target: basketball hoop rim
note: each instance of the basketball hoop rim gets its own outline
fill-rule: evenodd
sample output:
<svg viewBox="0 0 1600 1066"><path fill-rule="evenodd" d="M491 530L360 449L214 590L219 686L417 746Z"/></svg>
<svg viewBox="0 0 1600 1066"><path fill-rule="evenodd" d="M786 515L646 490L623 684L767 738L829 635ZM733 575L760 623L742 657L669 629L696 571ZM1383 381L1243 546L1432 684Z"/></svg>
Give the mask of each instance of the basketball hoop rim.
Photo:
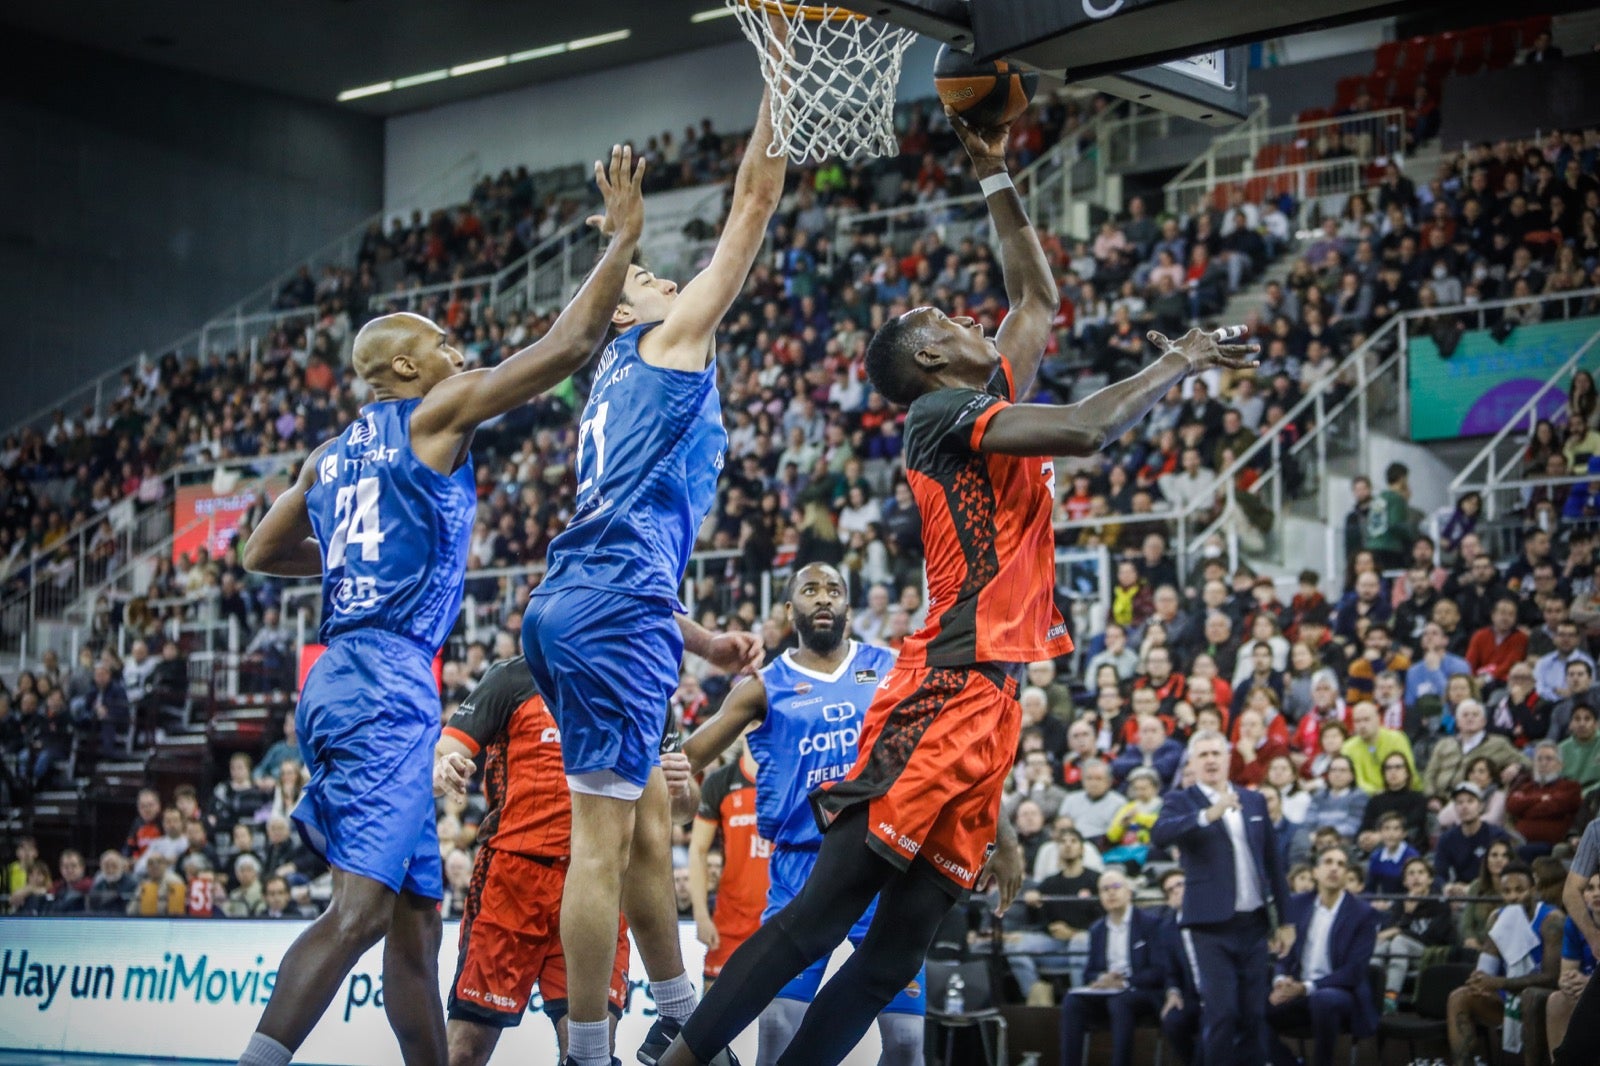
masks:
<svg viewBox="0 0 1600 1066"><path fill-rule="evenodd" d="M867 21L868 16L842 8L782 2L782 0L725 0L730 6L743 7L756 12L770 14L780 13L788 19L800 19L811 22L834 22Z"/></svg>

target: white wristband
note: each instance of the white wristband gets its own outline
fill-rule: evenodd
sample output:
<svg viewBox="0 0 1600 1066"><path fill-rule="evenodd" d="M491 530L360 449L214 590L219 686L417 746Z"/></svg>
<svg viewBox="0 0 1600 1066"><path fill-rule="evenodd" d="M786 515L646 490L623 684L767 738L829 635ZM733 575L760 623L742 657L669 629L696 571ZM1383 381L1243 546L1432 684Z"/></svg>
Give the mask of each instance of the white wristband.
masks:
<svg viewBox="0 0 1600 1066"><path fill-rule="evenodd" d="M1001 190L1013 188L1013 183L1009 173L1003 172L980 179L980 188L985 197L993 195Z"/></svg>

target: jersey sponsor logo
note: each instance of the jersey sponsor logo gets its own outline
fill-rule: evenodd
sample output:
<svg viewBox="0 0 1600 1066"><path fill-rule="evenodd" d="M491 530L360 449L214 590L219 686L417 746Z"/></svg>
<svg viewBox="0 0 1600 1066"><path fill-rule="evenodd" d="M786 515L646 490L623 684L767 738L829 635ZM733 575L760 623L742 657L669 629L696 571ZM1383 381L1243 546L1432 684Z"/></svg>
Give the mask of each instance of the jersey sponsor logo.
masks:
<svg viewBox="0 0 1600 1066"><path fill-rule="evenodd" d="M805 786L808 791L819 785L846 777L851 769L850 765L841 763L808 771Z"/></svg>
<svg viewBox="0 0 1600 1066"><path fill-rule="evenodd" d="M560 738L559 728L549 727L542 731L540 738L540 743L558 743Z"/></svg>
<svg viewBox="0 0 1600 1066"><path fill-rule="evenodd" d="M349 432L348 443L354 446L360 447L376 439L377 435L377 429L375 421L371 415L367 415L363 419L352 426Z"/></svg>
<svg viewBox="0 0 1600 1066"><path fill-rule="evenodd" d="M726 826L730 828L739 828L757 825L757 815L753 813L750 814L739 814L729 816L725 821Z"/></svg>
<svg viewBox="0 0 1600 1066"><path fill-rule="evenodd" d="M364 609L375 605L381 600L376 591L376 578L368 576L359 576L354 578L344 577L336 585L333 596L335 611L346 612Z"/></svg>
<svg viewBox="0 0 1600 1066"><path fill-rule="evenodd" d="M464 998L475 999L509 1010L516 1009L517 1001L511 997L494 993L486 992L475 989L463 989L459 994Z"/></svg>
<svg viewBox="0 0 1600 1066"><path fill-rule="evenodd" d="M854 672L854 679L857 684L876 684L879 680L877 672L872 669L862 669Z"/></svg>
<svg viewBox="0 0 1600 1066"><path fill-rule="evenodd" d="M848 728L833 730L802 738L799 743L798 750L801 755L853 750L857 747L859 739L859 729Z"/></svg>
<svg viewBox="0 0 1600 1066"><path fill-rule="evenodd" d="M857 713L854 703L845 702L825 705L822 709L823 719L828 722L840 722L847 721L855 717Z"/></svg>
<svg viewBox="0 0 1600 1066"><path fill-rule="evenodd" d="M325 484L337 481L339 465L339 457L331 452L324 455L319 464L319 480Z"/></svg>
<svg viewBox="0 0 1600 1066"><path fill-rule="evenodd" d="M933 863L943 869L955 875L964 881L971 881L975 876L972 871L952 860L946 858L941 854L936 852L930 857Z"/></svg>
<svg viewBox="0 0 1600 1066"><path fill-rule="evenodd" d="M794 686L794 692L799 695L804 695L812 691L813 687L810 682L801 681Z"/></svg>
<svg viewBox="0 0 1600 1066"><path fill-rule="evenodd" d="M920 842L898 833L890 823L880 822L877 828L891 843L914 856L920 849Z"/></svg>

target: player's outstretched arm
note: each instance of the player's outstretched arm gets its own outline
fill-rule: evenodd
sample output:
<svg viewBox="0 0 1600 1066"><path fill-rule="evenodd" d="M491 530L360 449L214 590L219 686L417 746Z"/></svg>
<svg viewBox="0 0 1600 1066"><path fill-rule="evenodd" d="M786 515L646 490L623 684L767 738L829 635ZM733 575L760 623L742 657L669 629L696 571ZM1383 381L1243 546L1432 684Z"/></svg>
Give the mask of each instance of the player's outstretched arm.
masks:
<svg viewBox="0 0 1600 1066"><path fill-rule="evenodd" d="M1049 263L1016 189L1006 181L986 194L986 203L1000 247L1001 271L1010 308L996 335L995 344L1012 365L1015 391L1019 397L1031 391L1061 299ZM981 130L971 126L948 106L945 112L973 162L975 175L981 180L1008 174L1005 153L1010 124Z"/></svg>
<svg viewBox="0 0 1600 1066"><path fill-rule="evenodd" d="M318 462L328 446L324 445L307 457L294 484L278 496L242 548L242 562L247 570L279 577L320 577L324 563L307 508L306 494L314 484Z"/></svg>
<svg viewBox="0 0 1600 1066"><path fill-rule="evenodd" d="M1147 337L1165 353L1155 362L1129 378L1105 388L1077 403L1061 406L1022 404L1005 407L994 415L980 441L982 452L1024 456L1081 456L1094 454L1142 420L1169 388L1191 374L1213 368L1244 369L1256 365L1251 357L1260 349L1257 345L1224 343L1244 336L1244 326L1210 332L1196 328L1174 341L1155 331Z"/></svg>
<svg viewBox="0 0 1600 1066"><path fill-rule="evenodd" d="M700 773L738 740L748 728L764 720L767 710L767 701L764 682L757 676L740 681L725 699L718 712L697 729L683 744L683 752L688 758L694 773Z"/></svg>
<svg viewBox="0 0 1600 1066"><path fill-rule="evenodd" d="M645 336L640 345L640 355L651 365L680 370L702 370L710 363L713 332L742 289L764 241L768 224L782 197L787 157L768 153L773 140L769 91L762 98L755 126L737 172L730 211L710 265L681 289L661 325Z"/></svg>
<svg viewBox="0 0 1600 1066"><path fill-rule="evenodd" d="M629 146L614 146L608 167L595 163L595 176L605 201L605 214L587 220L611 240L597 266L542 338L511 356L494 368L472 371L447 379L429 392L412 417L413 438L448 435L465 439L480 423L526 403L571 376L587 362L603 340L637 246L643 223L643 159L635 164Z"/></svg>

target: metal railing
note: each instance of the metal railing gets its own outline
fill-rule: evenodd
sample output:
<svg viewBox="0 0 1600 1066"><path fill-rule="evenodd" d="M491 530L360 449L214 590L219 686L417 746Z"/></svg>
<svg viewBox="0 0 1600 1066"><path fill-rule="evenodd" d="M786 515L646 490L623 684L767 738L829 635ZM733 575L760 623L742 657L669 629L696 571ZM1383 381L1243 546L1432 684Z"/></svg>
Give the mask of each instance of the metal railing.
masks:
<svg viewBox="0 0 1600 1066"><path fill-rule="evenodd" d="M584 232L593 232L578 216L536 246L493 274L461 278L425 286L420 284L371 295L368 310L378 312L420 309L430 297L441 296L448 299L459 292L479 290L498 313L504 310L539 309L561 301L570 285L585 276L593 261L593 253L598 247L598 235L585 239Z"/></svg>
<svg viewBox="0 0 1600 1066"><path fill-rule="evenodd" d="M219 471L242 470L257 478L291 470L308 453L299 451L268 457L254 457L174 466L156 477L162 488L154 500L143 503L130 497L70 530L48 550L36 550L4 576L7 582L26 579L28 586L0 601L0 652L15 652L30 643L35 644L39 622L70 617L92 618L92 601L87 594L114 573L139 560L147 560L172 541L175 497L179 487L214 478Z"/></svg>
<svg viewBox="0 0 1600 1066"><path fill-rule="evenodd" d="M1531 476L1507 480L1489 480L1452 487L1452 494L1456 499L1468 492L1479 492L1485 505L1474 531L1479 537L1485 552L1495 558L1510 558L1521 551L1526 530L1533 525L1554 531L1557 526L1570 531L1580 530L1591 533L1600 532L1600 513L1567 515L1564 508L1567 498L1566 492L1600 483L1600 475L1584 473L1559 477ZM1546 499L1551 503L1554 513L1545 520L1534 511L1542 509Z"/></svg>
<svg viewBox="0 0 1600 1066"><path fill-rule="evenodd" d="M1252 113L1243 123L1215 137L1206 151L1177 173L1168 184L1188 188L1196 186L1209 190L1223 183L1241 182L1260 177L1273 170L1317 161L1337 143L1363 164L1394 154L1404 148L1405 110L1392 108L1339 117L1277 126L1267 126L1266 97L1254 97ZM1176 210L1169 195L1168 210Z"/></svg>
<svg viewBox="0 0 1600 1066"><path fill-rule="evenodd" d="M1365 188L1366 164L1352 156L1283 165L1256 171L1238 182L1246 202L1256 204L1288 194L1303 211L1320 197L1353 194ZM1220 208L1228 204L1215 196L1222 184L1202 177L1169 182L1164 188L1164 203L1166 210L1174 214L1186 214L1213 204Z"/></svg>
<svg viewBox="0 0 1600 1066"><path fill-rule="evenodd" d="M1115 124L1133 121L1129 118L1150 110L1120 99L1078 129L1064 132L1059 140L1015 176L1014 181L1031 221L1042 232L1066 233L1073 224L1073 203L1091 190L1104 189L1109 171L1100 147ZM837 255L847 248L849 236L865 225L882 226L882 241L900 250L933 227L942 227L947 242L980 235L988 223L985 197L979 192L883 209L841 213L833 222L832 254ZM1075 235L1088 238L1088 232Z"/></svg>
<svg viewBox="0 0 1600 1066"><path fill-rule="evenodd" d="M1464 492L1480 466L1485 468L1481 481L1493 485L1519 462L1525 443L1513 438L1512 434L1525 425L1527 434L1531 436L1537 423L1541 401L1553 390L1559 390L1600 341L1600 327L1590 336L1519 409L1465 466L1452 481L1450 488L1454 494ZM1600 288L1562 295L1566 298L1582 298L1587 294L1600 295ZM1505 446L1508 442L1513 446L1508 453ZM1596 360L1591 360L1591 369L1595 369Z"/></svg>

